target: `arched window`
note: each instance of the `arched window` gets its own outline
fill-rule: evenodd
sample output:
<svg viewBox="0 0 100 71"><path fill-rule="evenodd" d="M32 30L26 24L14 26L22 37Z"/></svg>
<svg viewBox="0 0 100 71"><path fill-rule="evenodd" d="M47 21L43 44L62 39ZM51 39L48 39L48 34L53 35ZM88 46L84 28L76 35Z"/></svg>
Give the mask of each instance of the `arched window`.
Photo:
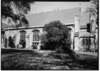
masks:
<svg viewBox="0 0 100 71"><path fill-rule="evenodd" d="M33 41L39 41L39 30L38 29L34 29L33 32Z"/></svg>
<svg viewBox="0 0 100 71"><path fill-rule="evenodd" d="M20 36L20 40L25 40L26 35L26 31L22 30L19 32L21 33Z"/></svg>
<svg viewBox="0 0 100 71"><path fill-rule="evenodd" d="M19 44L21 44L23 49L24 48L26 47L26 31L22 30L19 32L21 33L20 36L20 40Z"/></svg>

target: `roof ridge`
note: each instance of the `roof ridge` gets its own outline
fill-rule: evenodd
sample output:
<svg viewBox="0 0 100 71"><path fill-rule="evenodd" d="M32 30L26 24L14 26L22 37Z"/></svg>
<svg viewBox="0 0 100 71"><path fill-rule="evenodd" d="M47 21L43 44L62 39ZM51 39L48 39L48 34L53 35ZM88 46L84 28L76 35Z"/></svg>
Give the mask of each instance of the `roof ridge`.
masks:
<svg viewBox="0 0 100 71"><path fill-rule="evenodd" d="M24 16L28 15L41 14L47 13L60 11L64 11L69 10L67 11L71 10L76 9L81 7L75 7L75 8L63 9L56 9L49 11L43 11L45 12L41 11L43 12L38 12L31 14L27 14Z"/></svg>

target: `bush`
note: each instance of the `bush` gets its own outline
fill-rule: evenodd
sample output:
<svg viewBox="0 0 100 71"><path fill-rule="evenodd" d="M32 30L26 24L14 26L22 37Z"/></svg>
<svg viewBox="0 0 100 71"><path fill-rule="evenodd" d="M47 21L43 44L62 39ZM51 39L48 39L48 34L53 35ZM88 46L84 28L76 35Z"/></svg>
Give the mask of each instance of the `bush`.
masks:
<svg viewBox="0 0 100 71"><path fill-rule="evenodd" d="M19 44L23 46L21 47L24 48L26 47L26 43L25 40L20 40Z"/></svg>
<svg viewBox="0 0 100 71"><path fill-rule="evenodd" d="M32 46L33 49L37 49L37 46L33 45Z"/></svg>
<svg viewBox="0 0 100 71"><path fill-rule="evenodd" d="M64 49L63 51L62 47L58 48L57 47L55 51L57 52L55 53L64 53Z"/></svg>
<svg viewBox="0 0 100 71"><path fill-rule="evenodd" d="M14 48L15 48L15 45L13 41L13 38L10 36L8 40L9 40L8 43L9 47Z"/></svg>
<svg viewBox="0 0 100 71"><path fill-rule="evenodd" d="M44 50L45 49L44 45L41 45L40 48L42 50Z"/></svg>
<svg viewBox="0 0 100 71"><path fill-rule="evenodd" d="M7 47L7 38L5 38L5 45L4 45L6 49Z"/></svg>
<svg viewBox="0 0 100 71"><path fill-rule="evenodd" d="M56 50L58 52L67 52L65 51L70 50L70 43L71 45L70 36L70 31L68 27L64 25L59 21L53 21L55 22L50 22L50 23L45 25L43 29L46 33L41 36L41 40L42 44L46 45L45 46L45 49L54 50Z"/></svg>

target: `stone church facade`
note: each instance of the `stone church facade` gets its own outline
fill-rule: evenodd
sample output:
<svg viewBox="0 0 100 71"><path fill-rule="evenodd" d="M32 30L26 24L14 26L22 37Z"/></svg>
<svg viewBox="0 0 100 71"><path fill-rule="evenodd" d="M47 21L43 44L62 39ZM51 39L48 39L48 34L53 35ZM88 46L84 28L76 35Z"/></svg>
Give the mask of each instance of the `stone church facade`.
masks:
<svg viewBox="0 0 100 71"><path fill-rule="evenodd" d="M10 48L8 44L10 43L8 41L10 36L11 37L13 38L13 43L15 44L15 48L21 48L23 47L19 44L23 41L25 41L25 45L24 48L27 49L33 49L32 45L33 47L33 45L38 47L35 49L42 49L40 48L41 44L41 40L40 36L44 33L43 28L44 25L49 23L50 22L55 21L59 21L69 28L71 29L71 48L76 51L82 49L83 49L87 46L83 46L82 41L83 43L83 38L81 37L93 37L93 40L90 42L94 43L95 42L98 36L97 37L98 33L96 31L95 34L96 34L95 37L96 39L94 39L94 34L87 32L87 24L90 23L90 14L88 13L80 12L80 8L71 8L73 9L63 10L53 11L49 12L39 13L28 15L26 15L26 17L29 23L29 27L25 28L26 27L12 28L6 27L1 31L3 32L2 35L2 48ZM95 30L98 31L98 30L99 29ZM3 26L3 21L2 24Z"/></svg>

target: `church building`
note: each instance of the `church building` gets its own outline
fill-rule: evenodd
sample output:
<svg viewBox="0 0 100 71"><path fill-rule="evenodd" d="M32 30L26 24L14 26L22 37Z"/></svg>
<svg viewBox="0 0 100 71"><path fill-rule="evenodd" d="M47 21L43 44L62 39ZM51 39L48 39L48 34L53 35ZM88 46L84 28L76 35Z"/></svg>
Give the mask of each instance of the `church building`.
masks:
<svg viewBox="0 0 100 71"><path fill-rule="evenodd" d="M39 13L29 14L25 15L27 20L28 20L29 24L29 27L24 27L14 28L10 27L7 25L2 21L2 48L12 48L10 47L9 46L9 38L12 38L13 40L14 45L15 43L15 48L19 48L22 49L20 48L31 49L35 49L31 46L36 46L36 49L41 49L41 41L40 36L44 33L43 29L44 25L54 21L59 21L66 26L71 29L71 49L75 50L76 51L82 50L82 51L87 47L89 46L86 45L86 41L87 39L85 38L90 38L91 42L90 40L91 44L90 43L89 48L93 48L95 47L95 43L93 42L96 42L98 37L97 31L98 33L97 25L96 27L96 31L94 35L93 33L86 31L89 29L88 26L89 23L92 28L94 26L91 26L91 17L90 13L82 12L81 12L79 7L76 8L67 9L61 10L56 10L47 12L43 12ZM25 45L24 46L20 45L23 41L23 44L25 41ZM7 21L6 23L8 23Z"/></svg>

